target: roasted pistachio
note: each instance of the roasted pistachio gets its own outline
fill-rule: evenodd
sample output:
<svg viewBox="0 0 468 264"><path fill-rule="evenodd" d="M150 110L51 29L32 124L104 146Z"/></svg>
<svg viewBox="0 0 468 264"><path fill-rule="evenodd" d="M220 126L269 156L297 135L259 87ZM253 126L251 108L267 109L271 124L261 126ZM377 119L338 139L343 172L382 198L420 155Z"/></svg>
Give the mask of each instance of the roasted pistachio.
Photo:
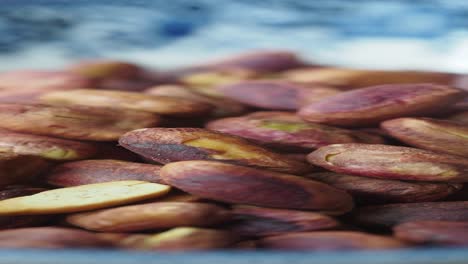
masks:
<svg viewBox="0 0 468 264"><path fill-rule="evenodd" d="M352 198L345 192L322 183L296 176L224 163L212 161L182 161L168 164L161 169L161 176L166 183L196 196L223 202L239 204L243 204L277 208L326 211L334 212L339 211L343 213L351 210L353 205Z"/></svg>
<svg viewBox="0 0 468 264"><path fill-rule="evenodd" d="M34 104L0 104L0 128L11 130L17 132L53 136L71 139L106 141L113 141L126 132L134 129L153 126L158 124L159 120L158 116L145 112L126 110L121 110L108 108L77 106L54 106Z"/></svg>
<svg viewBox="0 0 468 264"><path fill-rule="evenodd" d="M395 236L400 239L408 242L422 244L428 244L446 246L464 246L468 245L468 222L432 221L417 221L413 222L409 222L398 225L393 228Z"/></svg>
<svg viewBox="0 0 468 264"><path fill-rule="evenodd" d="M178 116L194 116L206 114L212 110L212 106L206 103L187 99L165 96L159 96L133 92L104 90L80 89L76 89L71 91L58 91L45 94L40 97L41 101L49 104L64 105L78 105L94 107L104 107L119 108L131 110L142 111L163 115Z"/></svg>
<svg viewBox="0 0 468 264"><path fill-rule="evenodd" d="M452 202L435 202L413 203L403 203L379 205L363 207L358 208L353 214L353 221L361 226L370 227L390 227L407 222L418 221L468 221L468 201L456 201Z"/></svg>
<svg viewBox="0 0 468 264"><path fill-rule="evenodd" d="M335 219L323 214L312 212L294 210L276 209L248 206L243 206L234 206L232 214L233 212L234 223L228 227L230 231L243 236L252 237L260 237L276 235L292 232L303 232L335 228L339 226L339 224Z"/></svg>
<svg viewBox="0 0 468 264"><path fill-rule="evenodd" d="M205 129L193 128L149 128L131 131L122 136L119 141L120 145L132 151L152 160L165 164L170 162L188 160L214 160L236 164L256 167L296 174L301 174L312 169L304 163L287 157L259 146L239 137L234 136Z"/></svg>
<svg viewBox="0 0 468 264"><path fill-rule="evenodd" d="M84 185L59 189L50 190L27 196L23 196L0 201L0 215L25 215L48 214L58 214L74 212L86 211L120 205L157 197L164 195L171 190L169 186L159 184L140 181L117 181L110 182Z"/></svg>
<svg viewBox="0 0 468 264"><path fill-rule="evenodd" d="M160 166L140 163L115 160L87 160L64 163L57 166L52 170L44 175L46 182L54 186L67 187L90 184L126 180L134 180L158 183L163 183L159 175Z"/></svg>
<svg viewBox="0 0 468 264"><path fill-rule="evenodd" d="M414 148L375 144L362 144L352 143L350 144L338 144L330 145L320 148L308 155L307 160L313 164L335 172L354 175L387 179L393 179L423 181L452 182L468 182L468 159L457 156L433 152Z"/></svg>
<svg viewBox="0 0 468 264"><path fill-rule="evenodd" d="M306 175L306 177L322 182L326 183L337 188L342 189L350 193L358 202L366 204L397 202L424 202L440 200L460 190L463 185L459 183L446 183L442 182L438 183L426 182L411 182L395 180L390 180L373 178L341 174L330 172L322 172L320 173L314 173Z"/></svg>
<svg viewBox="0 0 468 264"><path fill-rule="evenodd" d="M323 231L321 232L312 232L294 233L264 238L258 242L259 247L270 249L293 250L322 251L333 251L337 250L341 251L346 250L376 250L402 248L409 246L404 242L391 237L371 234L361 232L343 231Z"/></svg>
<svg viewBox="0 0 468 264"><path fill-rule="evenodd" d="M468 125L460 124L456 122L426 118L401 118L384 121L381 126L384 130L393 137L411 146L438 152L468 157L468 150L466 146L468 143Z"/></svg>
<svg viewBox="0 0 468 264"><path fill-rule="evenodd" d="M230 215L229 211L213 204L200 203L170 202L155 202L150 203L131 205L89 212L74 214L67 217L67 221L73 225L81 227L86 229L103 232L128 232L145 230L164 229L187 226L196 227L207 227L222 223L230 219Z"/></svg>
<svg viewBox="0 0 468 264"><path fill-rule="evenodd" d="M430 84L402 84L398 85L386 85L374 86L356 90L345 92L323 99L318 102L310 104L301 108L298 115L308 121L340 126L358 127L375 125L382 121L394 118L412 116L428 116L441 111L450 105L462 99L465 95L463 91L446 86Z"/></svg>
<svg viewBox="0 0 468 264"><path fill-rule="evenodd" d="M310 88L289 82L274 80L257 80L255 81L246 81L229 84L218 87L217 88L223 96L254 107L277 110L294 110L298 109L303 105L321 101L325 98L336 95L340 92L334 88L326 87L318 87Z"/></svg>
<svg viewBox="0 0 468 264"><path fill-rule="evenodd" d="M306 122L293 113L285 112L273 112L256 112L245 116L220 119L209 122L206 127L210 129L254 140L266 146L272 147L277 149L293 151L297 151L312 150L329 144L363 142L364 143L373 143L377 144L386 142L381 136L361 131L356 131Z"/></svg>

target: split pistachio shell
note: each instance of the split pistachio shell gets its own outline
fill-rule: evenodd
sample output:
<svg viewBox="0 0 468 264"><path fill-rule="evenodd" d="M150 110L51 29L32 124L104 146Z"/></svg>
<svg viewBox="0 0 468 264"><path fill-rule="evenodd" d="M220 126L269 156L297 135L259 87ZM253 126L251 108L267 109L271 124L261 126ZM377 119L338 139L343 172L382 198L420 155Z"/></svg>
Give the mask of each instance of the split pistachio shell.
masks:
<svg viewBox="0 0 468 264"><path fill-rule="evenodd" d="M0 215L23 215L46 214L57 214L92 210L135 202L157 197L164 195L170 190L169 186L159 184L140 181L118 181L111 182L92 184L46 191L38 193L33 195L20 197L0 201Z"/></svg>
<svg viewBox="0 0 468 264"><path fill-rule="evenodd" d="M387 179L446 182L468 182L468 160L462 157L413 148L387 145L373 144L361 144L353 143L351 144L338 144L330 145L320 148L307 156L308 161L317 166L339 173Z"/></svg>

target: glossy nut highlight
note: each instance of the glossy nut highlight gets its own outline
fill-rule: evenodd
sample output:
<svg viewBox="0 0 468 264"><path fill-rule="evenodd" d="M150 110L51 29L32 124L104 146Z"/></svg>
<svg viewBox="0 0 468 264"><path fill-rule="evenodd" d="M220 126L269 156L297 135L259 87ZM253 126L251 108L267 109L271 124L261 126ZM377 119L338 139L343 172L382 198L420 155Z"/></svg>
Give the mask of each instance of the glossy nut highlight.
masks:
<svg viewBox="0 0 468 264"><path fill-rule="evenodd" d="M307 121L340 126L358 127L363 126L371 126L388 119L410 116L430 116L431 114L438 113L457 101L462 99L465 95L463 91L446 86L427 84L402 84L400 85L388 85L374 86L342 93L322 100L316 103L310 104L301 108L298 114Z"/></svg>
<svg viewBox="0 0 468 264"><path fill-rule="evenodd" d="M56 160L75 160L88 158L96 154L97 152L96 146L90 143L83 142L36 135L16 133L7 131L0 131L0 150L4 151L5 150L21 155L26 155L37 156L45 159Z"/></svg>
<svg viewBox="0 0 468 264"><path fill-rule="evenodd" d="M387 179L393 179L423 181L452 182L468 182L468 160L458 156L438 153L430 151L413 148L396 146L373 144L355 144L336 144L323 147L309 154L307 160L313 164L335 172L340 173Z"/></svg>
<svg viewBox="0 0 468 264"><path fill-rule="evenodd" d="M258 243L259 247L270 249L293 250L320 251L333 251L337 250L341 251L346 250L372 250L393 249L407 247L406 243L391 237L390 237L359 232L345 231L324 231L319 232L313 232L295 233L263 238Z"/></svg>
<svg viewBox="0 0 468 264"><path fill-rule="evenodd" d="M134 180L158 183L163 183L160 177L159 173L161 166L157 165L123 161L117 160L104 160L87 160L64 163L57 166L45 175L46 182L54 186L67 187L90 184L117 181L130 180Z"/></svg>
<svg viewBox="0 0 468 264"><path fill-rule="evenodd" d="M53 106L33 104L0 104L0 128L6 129L18 132L74 139L104 141L113 141L126 132L134 129L153 126L159 124L159 118L153 114L145 112L104 108L77 106L70 107L60 106Z"/></svg>
<svg viewBox="0 0 468 264"><path fill-rule="evenodd" d="M413 222L409 222L393 227L394 235L400 239L408 242L422 244L429 244L447 246L447 245L454 246L464 246L468 245L468 222L433 221L417 221Z"/></svg>
<svg viewBox="0 0 468 264"><path fill-rule="evenodd" d="M297 174L301 174L310 170L310 167L306 164L271 151L241 138L205 129L193 128L149 128L136 130L127 133L122 136L119 141L120 145L134 152L152 160L165 164L170 162L186 160L213 160L242 165L263 168L283 172Z"/></svg>
<svg viewBox="0 0 468 264"><path fill-rule="evenodd" d="M459 124L455 122L425 118L400 118L398 119L388 120L382 123L381 126L385 131L393 137L409 145L424 149L461 156L468 157L468 150L465 145L468 145L468 126Z"/></svg>
<svg viewBox="0 0 468 264"><path fill-rule="evenodd" d="M218 206L210 204L198 203L170 202L155 202L136 205L132 205L90 212L74 214L67 217L67 222L73 225L90 230L104 232L128 232L145 230L164 229L179 227L207 227L222 223L231 218L229 211Z"/></svg>
<svg viewBox="0 0 468 264"><path fill-rule="evenodd" d="M417 221L431 221L435 220L450 221L468 221L468 201L459 201L455 202L436 202L414 203L407 203L389 204L383 205L362 207L357 209L353 214L353 221L358 224L367 227L389 227L406 222Z"/></svg>
<svg viewBox="0 0 468 264"><path fill-rule="evenodd" d="M352 209L353 204L352 199L346 192L336 189L328 185L296 176L263 170L212 161L182 161L168 164L161 169L161 175L164 181L170 185L196 196L229 203L253 205L265 207L305 210L336 211L346 212Z"/></svg>
<svg viewBox="0 0 468 264"><path fill-rule="evenodd" d="M24 215L47 214L56 214L85 211L115 206L140 201L165 195L170 190L169 186L159 184L140 181L118 181L114 182L110 182L84 185L72 187L50 190L31 195L8 199L0 201L0 215Z"/></svg>
<svg viewBox="0 0 468 264"><path fill-rule="evenodd" d="M394 180L379 179L328 172L314 173L306 175L305 177L322 182L326 183L334 187L347 191L355 198L357 202L367 204L398 202L421 202L436 201L448 196L458 191L462 188L463 184L455 183L437 183L415 182L409 182Z"/></svg>
<svg viewBox="0 0 468 264"><path fill-rule="evenodd" d="M326 215L313 212L266 208L251 206L234 206L232 211L235 222L227 227L228 229L233 232L240 235L250 237L260 237L276 235L292 232L302 232L335 228L339 226L339 223L334 219Z"/></svg>
<svg viewBox="0 0 468 264"><path fill-rule="evenodd" d="M355 131L318 124L306 122L300 119L297 115L287 112L256 112L245 116L220 119L207 123L206 128L254 140L264 145L278 149L291 151L300 150L312 150L329 144L363 142L364 143L373 143L377 144L384 143L384 139L378 135L359 131Z"/></svg>
<svg viewBox="0 0 468 264"><path fill-rule="evenodd" d="M79 105L95 107L110 107L149 112L155 114L175 116L194 116L206 114L212 110L212 106L206 103L192 100L174 97L150 95L141 93L123 91L83 89L77 89L70 91L58 91L45 94L40 97L41 101L49 104L64 105Z"/></svg>

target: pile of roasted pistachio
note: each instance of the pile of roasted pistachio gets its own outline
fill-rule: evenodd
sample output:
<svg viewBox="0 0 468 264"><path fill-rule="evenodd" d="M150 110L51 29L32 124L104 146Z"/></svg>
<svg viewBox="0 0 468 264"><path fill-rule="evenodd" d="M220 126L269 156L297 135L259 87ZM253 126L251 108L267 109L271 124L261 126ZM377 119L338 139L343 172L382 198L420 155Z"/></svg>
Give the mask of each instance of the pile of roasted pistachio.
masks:
<svg viewBox="0 0 468 264"><path fill-rule="evenodd" d="M333 67L304 62L293 53L282 51L259 51L204 64L167 71L151 70L128 62L99 60L80 62L59 71L26 70L0 73L0 248L108 248L132 250L174 251L227 249L238 250L363 250L468 245L468 189L463 186L468 180L468 100L464 99L468 85L468 78L464 75L437 72L364 70Z"/></svg>

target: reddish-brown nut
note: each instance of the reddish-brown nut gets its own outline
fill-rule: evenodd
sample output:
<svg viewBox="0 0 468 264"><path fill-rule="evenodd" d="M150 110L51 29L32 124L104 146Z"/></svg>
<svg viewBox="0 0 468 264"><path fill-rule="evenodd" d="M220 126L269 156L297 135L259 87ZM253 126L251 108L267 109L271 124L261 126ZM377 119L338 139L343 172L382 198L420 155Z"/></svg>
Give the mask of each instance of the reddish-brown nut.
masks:
<svg viewBox="0 0 468 264"><path fill-rule="evenodd" d="M371 234L359 232L347 231L322 231L318 232L312 232L294 233L264 238L258 241L258 246L262 248L272 249L291 250L321 251L348 250L376 250L402 248L408 246L405 242L399 240L392 237Z"/></svg>
<svg viewBox="0 0 468 264"><path fill-rule="evenodd" d="M455 77L455 74L435 72L411 71L392 71L370 70L366 70L342 68L300 68L284 72L282 75L285 79L301 83L318 83L338 87L342 89L353 89L377 85L390 84L426 83L447 84L445 85L451 84Z"/></svg>
<svg viewBox="0 0 468 264"><path fill-rule="evenodd" d="M85 61L82 61L72 65L69 67L68 71L81 76L91 79L100 81L106 79L134 79L138 77L143 69L137 65L126 62L121 61L107 60L89 60Z"/></svg>
<svg viewBox="0 0 468 264"><path fill-rule="evenodd" d="M435 202L413 203L404 203L359 207L353 214L352 219L357 224L367 227L389 227L406 222L417 221L468 221L468 201L455 201L453 202Z"/></svg>
<svg viewBox="0 0 468 264"><path fill-rule="evenodd" d="M468 144L468 125L463 125L456 122L426 118L400 118L396 119L388 120L381 124L381 128L393 137L409 145L424 149L445 153L468 157L468 150L466 147Z"/></svg>
<svg viewBox="0 0 468 264"><path fill-rule="evenodd" d="M172 190L169 194L163 197L157 199L155 202L185 202L183 203L192 202L198 202L202 203L204 202L208 202L209 200L199 197L180 191L176 190Z"/></svg>
<svg viewBox="0 0 468 264"><path fill-rule="evenodd" d="M463 98L465 94L462 90L457 89L446 86L430 84L403 84L399 85L386 85L374 86L356 90L345 92L323 99L316 103L310 104L301 108L298 114L307 121L334 125L355 127L366 126L371 126L377 124L382 121L394 118L410 116L427 116L442 111L448 106Z"/></svg>
<svg viewBox="0 0 468 264"><path fill-rule="evenodd" d="M166 229L178 227L207 227L222 223L230 219L231 215L229 211L219 206L205 203L165 202L154 202L142 204L125 206L89 212L74 214L67 217L67 222L73 225L90 230L102 232L128 232L159 229Z"/></svg>
<svg viewBox="0 0 468 264"><path fill-rule="evenodd" d="M306 164L271 151L260 146L254 144L242 138L205 129L193 128L150 128L135 130L127 133L122 136L119 141L120 145L134 152L152 160L165 164L170 162L188 160L214 160L236 164L256 167L294 174L301 174L310 170L310 167Z"/></svg>
<svg viewBox="0 0 468 264"><path fill-rule="evenodd" d="M39 226L44 224L48 222L51 217L46 215L40 216L0 216L0 230L5 229L17 228L21 227L34 226ZM0 190L0 200L4 200L17 197L35 194L47 190L43 188L28 187L26 186L19 186L17 187L14 186Z"/></svg>
<svg viewBox="0 0 468 264"><path fill-rule="evenodd" d="M363 142L361 143L384 143L384 139L378 135L359 131L355 131L318 124L306 122L293 113L285 112L257 112L245 116L220 119L209 122L206 126L209 129L250 139L272 148L290 151L302 151L315 149L329 144Z"/></svg>
<svg viewBox="0 0 468 264"><path fill-rule="evenodd" d="M164 183L160 177L159 173L161 166L157 165L132 162L113 160L82 160L84 161L68 162L59 165L45 175L46 182L54 186L65 187L115 181L130 180L134 180L158 183Z"/></svg>
<svg viewBox="0 0 468 264"><path fill-rule="evenodd" d="M127 248L143 250L168 251L197 251L202 250L226 248L238 242L240 238L235 234L220 230L200 228L182 227L178 227L158 234L152 235L143 239L138 239L134 243L130 243Z"/></svg>
<svg viewBox="0 0 468 264"><path fill-rule="evenodd" d="M145 112L95 107L75 106L71 107L61 106L53 106L33 104L0 104L0 128L27 133L60 137L72 139L107 141L117 140L121 135L130 130L157 125L159 122L159 117L153 114Z"/></svg>
<svg viewBox="0 0 468 264"><path fill-rule="evenodd" d="M296 84L279 80L256 80L254 81L244 81L225 85L217 87L217 89L223 96L251 106L268 109L289 110L295 110L304 105L320 101L324 98L338 94L340 92L334 88L317 86L313 88L306 87Z"/></svg>
<svg viewBox="0 0 468 264"><path fill-rule="evenodd" d="M244 250L242 251L249 250L255 250L257 247L257 241L255 240L243 240L245 241L241 241L233 245L231 248L235 249Z"/></svg>
<svg viewBox="0 0 468 264"><path fill-rule="evenodd" d="M40 248L49 249L72 248L94 248L111 247L110 243L100 238L95 234L86 231L68 228L56 227L33 227L31 228L23 228L0 231L0 248Z"/></svg>
<svg viewBox="0 0 468 264"><path fill-rule="evenodd" d="M131 249L132 246L140 243L151 236L150 234L145 234L123 233L95 233L97 237L111 244L115 247L125 249Z"/></svg>
<svg viewBox="0 0 468 264"><path fill-rule="evenodd" d="M468 222L435 221L416 221L414 222L409 222L398 225L393 228L394 234L399 239L413 243L424 244L432 244L446 246L446 245L455 246L468 246Z"/></svg>
<svg viewBox="0 0 468 264"><path fill-rule="evenodd" d="M79 89L68 91L58 91L47 93L41 96L40 100L48 104L63 105L79 105L95 107L101 107L118 108L148 112L156 114L174 116L194 116L207 114L212 110L212 106L206 103L182 98L152 95L141 93L124 91L104 90Z"/></svg>
<svg viewBox="0 0 468 264"><path fill-rule="evenodd" d="M190 100L207 103L213 105L215 108L211 114L216 117L233 116L239 115L247 111L247 107L242 104L230 99L224 98L218 98L200 94L193 90L179 85L159 85L145 90L145 93L153 95L162 96L170 96L174 97L183 98Z"/></svg>
<svg viewBox="0 0 468 264"><path fill-rule="evenodd" d="M47 189L37 187L33 187L18 185L14 185L12 186L7 186L1 189L0 192L0 200L3 200L21 196L31 195L37 193L41 192L46 190Z"/></svg>
<svg viewBox="0 0 468 264"><path fill-rule="evenodd" d="M454 104L449 107L449 109L447 109L447 112L456 112L461 111L465 112L468 111L468 98L466 97L459 101L458 101ZM468 89L465 89L466 92Z"/></svg>
<svg viewBox="0 0 468 264"><path fill-rule="evenodd" d="M8 131L0 131L0 150L5 151L9 151L21 155L25 155L38 156L46 159L55 160L75 160L88 158L96 154L97 152L96 146L90 143L56 138L36 135L16 133Z"/></svg>
<svg viewBox="0 0 468 264"><path fill-rule="evenodd" d="M127 91L128 92L139 92L144 90L154 85L154 83L150 81L137 79L133 80L123 79L105 79L101 81L100 80L99 85L95 86L101 90Z"/></svg>
<svg viewBox="0 0 468 264"><path fill-rule="evenodd" d="M12 152L8 151L0 151L0 186L15 184L29 184L35 182L36 176L48 168L50 164L49 162L42 158L37 156L29 156L16 154Z"/></svg>
<svg viewBox="0 0 468 264"><path fill-rule="evenodd" d="M305 65L294 53L288 51L278 50L270 50L268 51L254 51L241 54L200 65L193 66L183 70L183 72L196 72L217 69L237 69L252 70L252 71L265 73L276 72L301 67Z"/></svg>
<svg viewBox="0 0 468 264"><path fill-rule="evenodd" d="M302 162L307 162L307 153L283 153L281 154L290 158L295 159Z"/></svg>
<svg viewBox="0 0 468 264"><path fill-rule="evenodd" d="M448 120L456 122L464 125L468 125L468 111L464 111L462 112L461 112L454 114L447 118ZM468 110L468 107L467 108Z"/></svg>
<svg viewBox="0 0 468 264"><path fill-rule="evenodd" d="M326 183L337 188L342 189L350 193L359 203L370 204L396 202L427 202L440 200L460 190L463 185L458 183L450 183L408 182L396 180L390 180L365 177L341 174L330 172L324 172L320 173L307 174L305 177L322 182Z"/></svg>
<svg viewBox="0 0 468 264"><path fill-rule="evenodd" d="M336 211L347 212L353 208L352 198L345 192L325 184L296 176L224 163L213 161L182 161L166 164L161 170L161 176L166 183L193 195L222 202L252 205L266 207L305 210Z"/></svg>
<svg viewBox="0 0 468 264"><path fill-rule="evenodd" d="M462 188L458 191L451 195L445 199L443 200L450 201L468 201L468 185L466 184L464 184Z"/></svg>
<svg viewBox="0 0 468 264"><path fill-rule="evenodd" d="M260 237L276 235L292 232L302 232L335 228L339 226L339 223L334 219L326 215L313 212L280 209L276 209L248 206L234 206L232 212L233 218L236 222L228 226L228 229L233 232L242 236L253 237Z"/></svg>
<svg viewBox="0 0 468 264"><path fill-rule="evenodd" d="M138 155L120 146L115 142L95 142L94 144L96 145L98 149L98 154L92 159L103 159L120 160L133 162L137 161L141 161L141 156Z"/></svg>
<svg viewBox="0 0 468 264"><path fill-rule="evenodd" d="M308 161L315 165L322 167L335 172L354 175L379 178L422 181L455 182L468 182L468 159L457 156L433 152L414 148L375 144L364 144L352 143L350 144L336 144L323 147L313 152L307 156Z"/></svg>

